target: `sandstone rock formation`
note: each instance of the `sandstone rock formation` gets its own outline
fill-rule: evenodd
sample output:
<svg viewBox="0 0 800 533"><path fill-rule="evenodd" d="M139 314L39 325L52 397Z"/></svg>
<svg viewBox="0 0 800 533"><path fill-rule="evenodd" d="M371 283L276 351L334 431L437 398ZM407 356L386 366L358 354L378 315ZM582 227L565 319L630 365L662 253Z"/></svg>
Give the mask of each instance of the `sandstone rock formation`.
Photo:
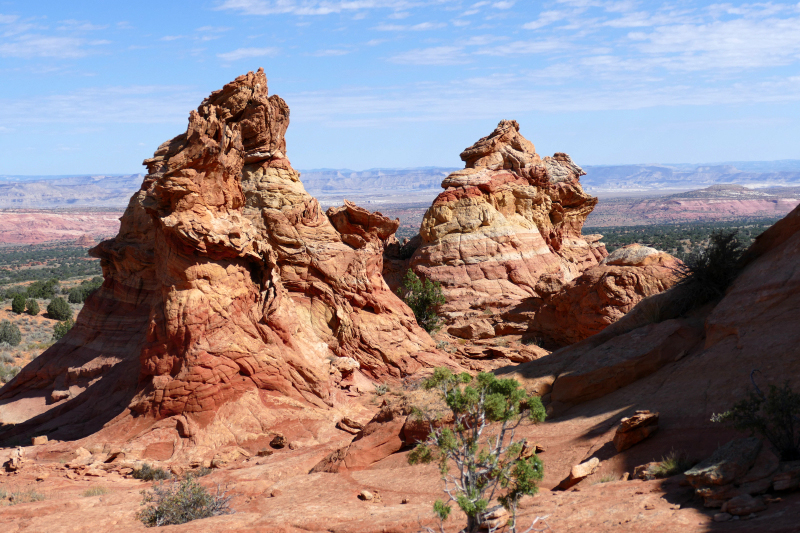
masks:
<svg viewBox="0 0 800 533"><path fill-rule="evenodd" d="M507 321L512 322L527 318L528 332L544 337L557 346L573 344L599 332L621 318L643 299L671 288L678 280L677 270L682 263L671 255L639 244L632 244L616 250L594 266L587 269L578 277L562 285L557 276L544 275L535 288L541 299L529 300L530 311L523 306L508 313Z"/></svg>
<svg viewBox="0 0 800 533"><path fill-rule="evenodd" d="M544 358L503 370L502 374L516 377L551 401L549 410L556 415L591 399L595 410L610 405L634 405L643 401L648 409L660 411L659 436L672 425L706 427L711 413L725 411L740 399L753 369L760 369L768 383L782 383L786 378L795 389L800 388L800 361L797 357L800 331L795 325L796 303L800 288L796 262L800 254L800 207L796 209L757 238L745 255L743 270L721 300L681 317L686 288L680 286L642 300L624 317L601 332L573 345L561 349Z"/></svg>
<svg viewBox="0 0 800 533"><path fill-rule="evenodd" d="M329 409L348 394L369 389L375 380L400 378L428 366L448 363L427 334L417 326L411 311L390 291L381 274L383 248L399 223L351 204L325 212L306 191L286 156L285 133L289 123L289 108L279 96L268 96L266 76L262 70L242 76L209 96L190 116L187 131L160 146L153 157L145 161L148 171L140 190L131 198L116 238L103 242L90 252L101 259L106 282L89 300L69 334L29 365L0 392L3 422L18 424L0 439L36 432L60 439L83 437L105 426L118 437L141 433L147 420L170 419L162 428L213 446L267 432L270 421L253 417L255 413L273 408L272 425L279 407ZM226 416L237 418L241 435L229 427L220 436L199 436L230 401L244 405L252 414L239 416L229 409ZM176 448L165 436L162 455L170 456Z"/></svg>
<svg viewBox="0 0 800 533"><path fill-rule="evenodd" d="M585 173L564 153L542 158L535 152L533 144L520 134L518 122L503 120L490 135L481 139L461 153L467 168L450 174L442 183L443 192L437 197L423 219L420 230L421 242L409 263L416 273L442 284L447 301L440 309L449 320L491 307L506 307L538 294L535 289L541 275L550 274L565 282L573 279L588 267L596 265L606 254L603 246L581 235L581 226L598 200L583 191L578 178Z"/></svg>

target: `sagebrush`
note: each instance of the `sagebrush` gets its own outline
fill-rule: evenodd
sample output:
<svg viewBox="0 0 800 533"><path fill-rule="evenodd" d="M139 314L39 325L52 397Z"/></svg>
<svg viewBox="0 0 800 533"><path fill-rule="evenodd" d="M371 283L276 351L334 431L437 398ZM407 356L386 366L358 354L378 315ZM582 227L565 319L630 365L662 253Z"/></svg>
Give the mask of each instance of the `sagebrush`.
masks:
<svg viewBox="0 0 800 533"><path fill-rule="evenodd" d="M3 320L0 324L0 343L6 343L11 346L17 346L20 344L22 337L19 327L15 324L7 320Z"/></svg>
<svg viewBox="0 0 800 533"><path fill-rule="evenodd" d="M177 480L167 483L158 483L149 491L140 491L143 497L141 505L147 506L137 514L137 518L147 526L152 527L181 524L195 520L214 516L230 514L234 512L229 505L232 497L218 487L215 495L210 493L191 476L181 480Z"/></svg>
<svg viewBox="0 0 800 533"><path fill-rule="evenodd" d="M133 478L148 481L153 481L170 479L173 476L167 471L159 467L154 467L147 463L145 463L139 468L135 469L131 474Z"/></svg>

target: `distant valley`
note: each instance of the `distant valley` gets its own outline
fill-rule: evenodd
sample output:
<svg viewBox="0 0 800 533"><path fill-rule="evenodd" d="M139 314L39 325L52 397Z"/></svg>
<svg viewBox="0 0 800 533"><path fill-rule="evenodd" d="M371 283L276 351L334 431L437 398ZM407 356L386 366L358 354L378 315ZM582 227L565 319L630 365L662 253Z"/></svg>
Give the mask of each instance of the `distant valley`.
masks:
<svg viewBox="0 0 800 533"><path fill-rule="evenodd" d="M583 167L588 174L580 179L588 191L600 197L600 202L586 221L592 227L624 226L750 219L769 219L783 216L800 202L800 159L774 162L742 162L713 165L628 165ZM141 186L143 174L125 175L65 176L0 176L0 244L29 244L62 241L75 241L85 234L96 240L113 235L118 231L118 220L133 193ZM398 238L409 237L417 232L424 213L441 190L441 181L456 168L424 167L407 169L375 169L360 171L341 169L319 169L302 171L302 180L308 192L317 198L324 208L341 204L345 198L367 208L401 220Z"/></svg>
<svg viewBox="0 0 800 533"><path fill-rule="evenodd" d="M800 160L703 164L583 166L587 174L580 181L589 192L603 196L673 192L700 189L719 184L736 184L751 188L800 186ZM444 167L422 167L402 169L372 169L360 171L345 169L322 169L302 170L302 180L308 192L319 199L323 206L340 205L344 198L366 205L388 203L429 203L441 190L441 181L450 173L459 169ZM0 175L0 208L42 208L91 206L100 207L124 207L133 193L141 184L143 174L125 175L61 176L20 176Z"/></svg>

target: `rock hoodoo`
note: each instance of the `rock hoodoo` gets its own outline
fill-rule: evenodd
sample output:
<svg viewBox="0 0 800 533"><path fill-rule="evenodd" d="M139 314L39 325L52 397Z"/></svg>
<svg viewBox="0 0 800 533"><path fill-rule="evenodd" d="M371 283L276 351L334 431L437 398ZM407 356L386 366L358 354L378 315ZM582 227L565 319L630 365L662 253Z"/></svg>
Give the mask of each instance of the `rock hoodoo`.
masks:
<svg viewBox="0 0 800 533"><path fill-rule="evenodd" d="M225 403L261 391L324 409L336 403L338 389L367 390L374 380L402 377L423 367L447 362L404 304L390 290L381 276L384 244L397 228L399 222L350 204L323 212L316 200L308 194L286 156L285 133L289 123L289 107L278 95L268 96L266 75L261 70L242 76L209 96L189 117L188 131L161 145L145 164L149 171L122 218L119 235L93 248L92 254L102 259L105 283L89 300L70 333L27 367L0 393L4 422L19 424L2 438L34 431L61 439L81 437L99 429L117 414L119 421L133 416L159 419L178 416L178 430L188 436L210 421Z"/></svg>
<svg viewBox="0 0 800 533"><path fill-rule="evenodd" d="M447 301L441 309L451 320L475 310L512 305L537 294L535 287L541 275L551 274L566 282L576 277L586 268L596 265L606 254L603 246L581 235L582 225L598 200L584 192L578 179L584 172L565 153L543 158L536 154L533 144L520 134L518 122L503 120L490 135L481 139L461 153L467 167L450 175L441 183L444 190L434 201L424 217L420 230L421 242L410 263L415 272L442 284Z"/></svg>

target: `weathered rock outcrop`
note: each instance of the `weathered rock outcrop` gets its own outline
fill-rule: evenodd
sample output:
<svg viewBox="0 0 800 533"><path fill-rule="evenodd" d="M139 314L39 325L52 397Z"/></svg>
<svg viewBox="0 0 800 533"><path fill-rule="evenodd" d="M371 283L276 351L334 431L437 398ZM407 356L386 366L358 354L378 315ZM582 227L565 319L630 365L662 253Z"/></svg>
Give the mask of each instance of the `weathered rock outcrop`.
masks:
<svg viewBox="0 0 800 533"><path fill-rule="evenodd" d="M71 332L27 367L0 392L4 422L23 423L0 438L35 431L58 438L75 438L96 431L115 416L146 420L174 417L183 436L195 435L226 403L245 397L267 401L260 391L324 410L336 403L341 387L367 389L374 380L397 378L446 360L415 321L412 312L390 291L381 274L383 248L399 222L350 204L324 212L306 191L286 156L285 133L289 123L289 108L279 96L268 96L266 78L262 70L242 76L211 95L190 115L187 131L160 146L153 157L144 162L149 171L122 218L119 235L91 250L102 261L105 283L89 300ZM353 363L335 364L344 357Z"/></svg>
<svg viewBox="0 0 800 533"><path fill-rule="evenodd" d="M616 250L601 261L599 265L588 268L578 277L564 284L556 276L544 275L535 287L542 300L534 299L530 302L531 310L515 309L508 313L508 321L512 322L523 317L528 317L527 332L541 336L557 346L573 344L599 332L621 318L643 299L671 288L679 279L677 270L682 263L671 255L639 244L632 244ZM657 309L652 309L653 314L657 314Z"/></svg>
<svg viewBox="0 0 800 533"><path fill-rule="evenodd" d="M581 226L598 200L584 192L578 179L584 172L566 154L558 153L551 157L540 158L531 142L520 135L518 122L503 120L491 135L481 139L462 153L467 168L449 175L442 183L444 190L435 200L423 219L420 230L421 243L409 263L416 273L442 284L447 301L440 310L450 319L491 307L507 307L537 294L536 285L543 274L551 274L563 282L572 280L588 267L596 265L606 254L603 246L581 236Z"/></svg>
<svg viewBox="0 0 800 533"><path fill-rule="evenodd" d="M557 414L591 399L598 410L613 405L636 405L644 402L648 408L661 412L661 428L692 425L706 427L711 413L726 411L740 399L754 369L760 370L767 383L779 384L787 379L796 390L800 385L800 360L797 356L800 333L795 320L800 289L800 276L796 266L800 251L800 207L796 209L756 239L745 255L743 270L721 300L684 315L687 287L679 286L640 301L627 315L601 332L573 345L560 349L546 357L501 371L524 382L527 388L549 395L551 413Z"/></svg>

